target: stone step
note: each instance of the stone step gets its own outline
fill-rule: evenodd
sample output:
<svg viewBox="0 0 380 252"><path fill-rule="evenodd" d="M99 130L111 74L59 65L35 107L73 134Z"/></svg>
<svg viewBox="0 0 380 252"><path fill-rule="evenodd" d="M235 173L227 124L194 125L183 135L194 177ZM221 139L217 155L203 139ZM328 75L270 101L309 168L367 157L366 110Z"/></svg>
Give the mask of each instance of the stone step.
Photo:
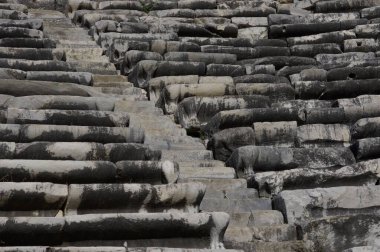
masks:
<svg viewBox="0 0 380 252"><path fill-rule="evenodd" d="M96 87L105 88L115 88L119 90L124 91L133 88L140 91L142 93L145 95L146 95L146 92L141 89L135 88L134 88L133 83L127 82L94 82L92 86Z"/></svg>
<svg viewBox="0 0 380 252"><path fill-rule="evenodd" d="M192 161L176 162L178 163L180 167L223 167L225 166L224 162L217 160L196 160Z"/></svg>
<svg viewBox="0 0 380 252"><path fill-rule="evenodd" d="M195 130L200 129L200 126L205 124L216 114L221 111L227 110L231 110L241 108L248 108L269 107L270 100L264 96L234 96L232 95L230 96L202 97L198 96L185 98L182 102L178 104L177 109L175 113L175 118L182 126L188 130Z"/></svg>
<svg viewBox="0 0 380 252"><path fill-rule="evenodd" d="M237 173L247 177L253 177L255 172L274 171L286 170L305 167L315 169L333 167L339 167L354 164L355 160L352 152L347 148L337 147L315 148L295 148L260 146L251 146L253 145L240 147L235 150L225 164L236 169Z"/></svg>
<svg viewBox="0 0 380 252"><path fill-rule="evenodd" d="M63 39L59 39L61 40L57 40L57 48L73 48L71 49L80 48L99 48L99 47L95 41L91 40L75 40Z"/></svg>
<svg viewBox="0 0 380 252"><path fill-rule="evenodd" d="M189 161L196 160L212 160L213 158L212 152L207 150L188 150L184 151L178 150L180 151L174 150L164 150L163 149L161 158L165 160L165 159L169 160L173 160L177 162Z"/></svg>
<svg viewBox="0 0 380 252"><path fill-rule="evenodd" d="M50 39L42 38L3 38L1 39L0 40L0 45L3 47L11 47L30 48L55 48L56 46L56 42Z"/></svg>
<svg viewBox="0 0 380 252"><path fill-rule="evenodd" d="M0 216L4 217L5 216L35 216L35 215L43 217L56 216L65 203L68 195L68 188L66 185L62 185L49 183L43 183L29 182L23 183L5 182L1 182L0 193L3 195L2 200L2 204L0 208Z"/></svg>
<svg viewBox="0 0 380 252"><path fill-rule="evenodd" d="M9 47L0 47L0 58L17 59L39 60L55 60L60 61L64 59L64 53L61 49L41 48L29 48Z"/></svg>
<svg viewBox="0 0 380 252"><path fill-rule="evenodd" d="M100 48L73 48L71 49L65 49L65 54L66 60L67 62L76 61L97 62L109 62L108 58L107 57L103 55L103 50Z"/></svg>
<svg viewBox="0 0 380 252"><path fill-rule="evenodd" d="M194 178L217 178L232 179L236 177L235 171L233 168L223 167L180 167L179 170L179 178L181 179Z"/></svg>
<svg viewBox="0 0 380 252"><path fill-rule="evenodd" d="M225 190L229 190L242 189L247 188L247 181L244 179L215 179L195 178L190 178L186 179L179 179L178 181L179 183L192 182L192 181L197 182L201 182L207 185L206 191L211 189L212 190L221 190L219 191Z"/></svg>
<svg viewBox="0 0 380 252"><path fill-rule="evenodd" d="M94 61L75 60L69 61L69 64L73 67L78 71L89 72L95 74L105 74L103 75L111 74L115 74L116 76L117 72L115 66L108 61L108 60L104 58L105 59L101 59Z"/></svg>
<svg viewBox="0 0 380 252"><path fill-rule="evenodd" d="M200 211L220 211L233 213L238 212L245 212L253 210L268 210L272 208L271 204L271 200L262 198L251 199L251 200L232 199L224 198L226 199L214 198L205 198L202 202L200 206Z"/></svg>
<svg viewBox="0 0 380 252"><path fill-rule="evenodd" d="M127 76L117 75L93 75L93 80L94 84L99 82L101 83L105 83L109 82L111 83L118 82L128 82L128 80Z"/></svg>
<svg viewBox="0 0 380 252"><path fill-rule="evenodd" d="M274 210L254 210L246 212L236 212L230 213L230 219L231 217L230 226L233 227L262 227L276 225L280 225L284 224L284 218L281 212ZM258 197L249 199L249 200L258 199Z"/></svg>
<svg viewBox="0 0 380 252"><path fill-rule="evenodd" d="M245 242L237 242L233 241L229 242L225 242L226 248L240 249L246 252L251 251L260 252L275 251L288 252L292 252L296 251L303 252L315 251L312 241L304 241L298 240L296 241L290 241L268 242L263 241Z"/></svg>
<svg viewBox="0 0 380 252"><path fill-rule="evenodd" d="M65 15L61 12L56 10L49 10L38 8L29 8L28 11L28 16L31 18L39 18L47 20L51 19L53 20L58 19L62 20L66 20L71 21L67 19L66 19Z"/></svg>
<svg viewBox="0 0 380 252"><path fill-rule="evenodd" d="M127 111L130 113L134 113L138 114L143 113L141 114L152 113L157 115L161 115L163 114L161 109L155 108L154 104L150 101L140 101L136 102L132 101L120 101L115 104L114 112L115 111Z"/></svg>
<svg viewBox="0 0 380 252"><path fill-rule="evenodd" d="M206 191L205 198L218 198L239 199L245 199L247 200L254 199L258 198L258 192L256 189L250 188L238 188L231 190L214 190L210 188ZM199 168L195 168L191 167L194 169L198 169ZM181 166L180 169L181 171Z"/></svg>
<svg viewBox="0 0 380 252"><path fill-rule="evenodd" d="M225 236L225 242L253 242L257 241L266 242L278 242L293 241L297 240L297 236L296 227L291 225L283 224L281 225L275 225L260 227L233 227L229 226L226 231Z"/></svg>

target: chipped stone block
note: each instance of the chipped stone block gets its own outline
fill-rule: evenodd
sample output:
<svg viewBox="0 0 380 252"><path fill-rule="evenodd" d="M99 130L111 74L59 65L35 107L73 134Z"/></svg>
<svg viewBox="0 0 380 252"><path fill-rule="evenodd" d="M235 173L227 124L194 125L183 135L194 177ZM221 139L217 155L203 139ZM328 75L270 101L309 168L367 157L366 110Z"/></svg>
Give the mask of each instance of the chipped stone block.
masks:
<svg viewBox="0 0 380 252"><path fill-rule="evenodd" d="M296 140L298 146L308 148L317 147L341 146L348 147L351 139L350 129L349 126L341 124L311 124L307 125L302 125L297 128L297 136Z"/></svg>

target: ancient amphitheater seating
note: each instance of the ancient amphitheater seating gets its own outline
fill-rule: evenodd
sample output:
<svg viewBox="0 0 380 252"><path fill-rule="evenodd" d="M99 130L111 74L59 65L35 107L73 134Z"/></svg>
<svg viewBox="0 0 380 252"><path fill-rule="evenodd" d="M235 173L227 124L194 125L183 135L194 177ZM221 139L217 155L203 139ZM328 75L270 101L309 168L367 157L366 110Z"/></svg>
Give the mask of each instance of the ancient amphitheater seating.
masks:
<svg viewBox="0 0 380 252"><path fill-rule="evenodd" d="M35 1L2 0L0 8L0 251L67 252L107 251L128 252L244 252L380 251L380 198L380 84L380 0L171 0L161 1L151 0L105 1L101 0Z"/></svg>

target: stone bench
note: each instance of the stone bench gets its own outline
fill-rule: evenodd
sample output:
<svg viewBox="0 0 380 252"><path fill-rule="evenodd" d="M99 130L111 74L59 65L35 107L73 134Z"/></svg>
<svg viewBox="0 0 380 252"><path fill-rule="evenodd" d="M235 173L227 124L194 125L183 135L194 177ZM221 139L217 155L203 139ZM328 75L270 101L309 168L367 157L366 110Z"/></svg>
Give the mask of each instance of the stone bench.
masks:
<svg viewBox="0 0 380 252"><path fill-rule="evenodd" d="M43 60L37 61L37 60L13 59L0 59L0 67L3 68L8 68L17 69L25 71L76 71L76 69L68 63L67 62L59 61Z"/></svg>
<svg viewBox="0 0 380 252"><path fill-rule="evenodd" d="M27 19L27 15L24 13L16 10L12 10L2 9L0 11L0 18L3 19L19 20L23 20Z"/></svg>
<svg viewBox="0 0 380 252"><path fill-rule="evenodd" d="M177 104L181 102L184 98L192 96L202 96L206 97L211 96L218 96L231 95L235 94L235 88L233 85L213 83L208 84L175 84L167 86L162 90L161 97L162 100L165 101L164 107L166 113L170 113L170 114L175 112L177 108Z"/></svg>
<svg viewBox="0 0 380 252"><path fill-rule="evenodd" d="M360 160L367 159L378 158L379 156L378 152L380 145L380 138L378 137L372 137L370 138L365 138L356 140L351 146L351 149L355 155L356 158Z"/></svg>
<svg viewBox="0 0 380 252"><path fill-rule="evenodd" d="M4 38L0 39L0 46L5 47L17 47L36 48L55 48L56 44L53 40L44 38Z"/></svg>
<svg viewBox="0 0 380 252"><path fill-rule="evenodd" d="M322 2L316 4L315 9L316 12L324 13L325 12L337 12L358 10L378 5L380 4L380 2L376 0L371 0L363 2L363 1L358 0L344 1L342 2L335 0L334 1Z"/></svg>
<svg viewBox="0 0 380 252"><path fill-rule="evenodd" d="M230 76L209 76L187 75L171 75L169 76L163 76L157 77L150 79L148 83L149 87L149 95L150 100L154 102L159 103L161 93L164 88L170 85L175 84L197 84L195 83L204 84L208 84L217 83L224 84L233 85L234 81ZM176 64L180 66L186 67L188 64L184 63L185 64ZM190 63L189 66L196 65L196 64ZM173 70L175 69L171 68L173 72ZM165 66L165 64L162 65ZM171 65L173 64L168 64Z"/></svg>
<svg viewBox="0 0 380 252"><path fill-rule="evenodd" d="M18 80L5 80L0 80L0 93L15 96L43 95L59 95L78 96L82 96L86 97L91 96L91 92L93 94L102 95L96 91L88 87L81 85L70 83L65 83L45 81Z"/></svg>
<svg viewBox="0 0 380 252"><path fill-rule="evenodd" d="M379 44L373 38L369 38L367 39L364 38L360 39L355 39L345 40L344 43L344 51L347 52L374 52L379 50Z"/></svg>
<svg viewBox="0 0 380 252"><path fill-rule="evenodd" d="M216 114L221 111L229 110L246 108L250 108L269 107L269 100L266 96L256 95L251 96L227 96L205 97L199 97L199 96L184 98L178 105L175 114L176 121L180 123L185 129L190 130L199 130L201 125L205 124Z"/></svg>
<svg viewBox="0 0 380 252"><path fill-rule="evenodd" d="M333 31L335 32L330 32L304 36L294 37L287 38L287 41L290 47L291 46L303 44L313 44L330 43L343 44L345 40L349 39L353 39L357 38L355 32L351 31Z"/></svg>
<svg viewBox="0 0 380 252"><path fill-rule="evenodd" d="M205 185L198 183L181 183L179 184L159 185L153 186L146 184L88 184L84 185L78 184L73 184L69 185L69 192L67 202L65 206L65 216L89 214L112 213L137 213L154 212L177 213L198 213L198 208L205 192Z"/></svg>
<svg viewBox="0 0 380 252"><path fill-rule="evenodd" d="M293 100L295 97L295 91L293 87L286 83L236 83L236 93L239 95L261 95L269 97L270 100L274 102L284 100Z"/></svg>
<svg viewBox="0 0 380 252"><path fill-rule="evenodd" d="M31 29L42 30L43 24L43 20L41 19L29 19L19 20L5 19L1 19L0 22L0 27L17 27Z"/></svg>
<svg viewBox="0 0 380 252"><path fill-rule="evenodd" d="M43 38L43 32L39 30L33 29L24 28L20 27L2 27L0 34L0 38ZM1 18L1 13L4 12L4 10L1 11L3 12L0 12L0 16Z"/></svg>
<svg viewBox="0 0 380 252"><path fill-rule="evenodd" d="M80 141L108 143L128 142L135 143L142 143L144 140L144 131L141 129L118 127L87 126L78 126L56 125L29 124L28 125L24 125L20 128L19 139L20 142L46 141L55 142L59 141L72 142Z"/></svg>
<svg viewBox="0 0 380 252"><path fill-rule="evenodd" d="M306 125L298 126L297 131L296 142L299 147L309 148L322 147L333 147L335 146L348 147L350 143L351 139L350 129L349 126L342 124L310 124Z"/></svg>
<svg viewBox="0 0 380 252"><path fill-rule="evenodd" d="M169 242L172 238L181 238L177 242L186 244L192 242L193 246L200 248L223 248L223 236L228 224L229 216L225 213L216 212L214 213L139 213L117 214L91 214L78 216L56 217L16 217L12 218L0 217L0 223L1 229L0 233L5 246L11 246L62 245L63 241L66 246L72 244L78 243L89 246L90 244L100 246L108 241L112 242L113 246L122 246L126 241L133 247L145 246L150 243L154 246L160 246L160 241L165 241ZM90 242L95 239L99 240L96 244Z"/></svg>
<svg viewBox="0 0 380 252"><path fill-rule="evenodd" d="M118 99L107 97L88 97L76 96L54 95L33 95L29 96L16 97L7 96L6 102L6 106L10 108L27 109L33 109L37 110L42 109L71 110L89 110L110 111L114 111L115 103ZM3 95L1 100L5 100Z"/></svg>
<svg viewBox="0 0 380 252"><path fill-rule="evenodd" d="M380 117L376 117L372 118L364 118L357 121L351 128L351 134L354 139L368 138L372 137L376 137L380 136L378 130L378 125L380 121Z"/></svg>
<svg viewBox="0 0 380 252"><path fill-rule="evenodd" d="M370 94L379 94L380 92L377 84L378 80L376 79L369 79L365 80L354 80L334 81L330 82L310 81L298 81L294 83L295 87L296 93L301 99L330 99L349 98L353 98L361 95Z"/></svg>
<svg viewBox="0 0 380 252"><path fill-rule="evenodd" d="M85 72L79 72L47 71L28 71L26 77L26 79L31 80L52 81L57 82L62 82L75 83L90 86L93 82L93 78L91 73Z"/></svg>
<svg viewBox="0 0 380 252"><path fill-rule="evenodd" d="M175 183L179 176L179 171L178 164L168 161L143 161L140 160L136 161L120 161L116 163L117 171L119 178L123 181L127 181L130 183L143 183L158 184Z"/></svg>
<svg viewBox="0 0 380 252"><path fill-rule="evenodd" d="M164 55L165 60L170 61L181 61L202 62L206 64L206 65L209 64L213 63L220 64L232 64L236 62L236 55L232 54L224 53L214 53L192 52L169 52Z"/></svg>
<svg viewBox="0 0 380 252"><path fill-rule="evenodd" d="M258 122L265 122L288 121L304 121L304 115L300 113L298 109L292 108L254 108L252 109L240 109L224 111L219 112L210 119L206 125L201 127L204 132L210 135L224 129L237 127L252 126L253 123Z"/></svg>
<svg viewBox="0 0 380 252"><path fill-rule="evenodd" d="M342 68L338 68L332 69L327 72L327 80L330 81L346 80L350 78L353 79L378 79L380 78L380 74L379 73L380 67L346 67Z"/></svg>
<svg viewBox="0 0 380 252"><path fill-rule="evenodd" d="M1 183L0 193L3 195L0 210L0 216L7 216L11 217L16 216L41 216L52 217L56 216L65 203L68 195L68 190L66 185L62 185L47 183L25 182L26 183L2 182Z"/></svg>
<svg viewBox="0 0 380 252"><path fill-rule="evenodd" d="M332 54L338 54L342 53L342 52L339 45L335 43L322 43L320 44L305 44L295 45L290 47L290 51L291 55L295 56L299 56L314 57L319 54L323 53Z"/></svg>
<svg viewBox="0 0 380 252"><path fill-rule="evenodd" d="M248 182L249 186L258 189L261 197L269 197L277 194L284 190L293 190L319 188L327 188L333 186L352 186L375 185L379 178L378 173L379 173L378 160L373 160L361 162L347 166L340 167L320 168L316 169L312 168L299 168L281 171L260 172L251 177Z"/></svg>
<svg viewBox="0 0 380 252"><path fill-rule="evenodd" d="M142 60L136 65L128 76L130 81L136 86L142 88L147 89L148 87L149 80L155 77L176 75L180 76L185 75L205 75L206 71L206 65L202 62L175 61L162 61ZM144 78L141 77L144 76Z"/></svg>
<svg viewBox="0 0 380 252"><path fill-rule="evenodd" d="M128 127L129 123L129 117L127 113L119 112L100 111L82 110L32 110L9 108L7 111L7 123L14 124L44 124L67 125L90 126L122 127Z"/></svg>
<svg viewBox="0 0 380 252"><path fill-rule="evenodd" d="M378 206L379 204L378 192L380 187L372 185L374 186L352 187L348 186L325 188L308 189L287 191L282 191L274 200L274 208L282 211L288 223L296 223L304 226L308 221L320 218L339 215L342 216L362 214L378 214L380 210ZM298 199L302 198L302 202L294 199ZM356 199L362 199L359 201Z"/></svg>
<svg viewBox="0 0 380 252"><path fill-rule="evenodd" d="M225 75L233 77L245 75L247 74L246 69L245 67L240 65L220 64L209 64L208 66L207 64L206 75L209 76L225 76Z"/></svg>
<svg viewBox="0 0 380 252"><path fill-rule="evenodd" d="M117 182L116 166L112 163L107 161L86 161L38 160L10 160L2 159L0 162L0 174L4 181L22 182L26 181L35 182L49 182L62 184L73 183L110 183Z"/></svg>
<svg viewBox="0 0 380 252"><path fill-rule="evenodd" d="M251 40L247 38L218 38L198 37L193 36L191 37L183 37L179 38L179 41L186 42L191 42L197 44L201 46L206 45L217 45L223 46L244 47L249 47L253 46L253 44Z"/></svg>
<svg viewBox="0 0 380 252"><path fill-rule="evenodd" d="M234 150L242 146L249 145L254 145L256 140L255 138L255 134L254 130L250 127L238 127L236 128L232 128L223 130L216 133L211 136L207 144L207 149L212 150L215 159L223 161L226 161L230 156Z"/></svg>
<svg viewBox="0 0 380 252"><path fill-rule="evenodd" d="M326 23L333 22L337 20L353 20L361 18L360 13L356 12L350 12L346 13L344 12L342 13L317 13L302 15L302 16L282 14L272 14L268 16L268 21L269 25L295 24L304 23Z"/></svg>
<svg viewBox="0 0 380 252"><path fill-rule="evenodd" d="M28 48L8 47L0 47L0 58L17 59L38 60L55 60L60 61L64 59L64 53L61 49L39 48Z"/></svg>
<svg viewBox="0 0 380 252"><path fill-rule="evenodd" d="M255 172L266 171L275 171L292 169L302 167L314 168L337 167L349 165L355 163L355 158L351 151L347 148L309 148L311 149L303 148L269 147L265 146L245 146L236 149L227 161L226 165L234 167L238 174L244 174L244 176L253 176Z"/></svg>

